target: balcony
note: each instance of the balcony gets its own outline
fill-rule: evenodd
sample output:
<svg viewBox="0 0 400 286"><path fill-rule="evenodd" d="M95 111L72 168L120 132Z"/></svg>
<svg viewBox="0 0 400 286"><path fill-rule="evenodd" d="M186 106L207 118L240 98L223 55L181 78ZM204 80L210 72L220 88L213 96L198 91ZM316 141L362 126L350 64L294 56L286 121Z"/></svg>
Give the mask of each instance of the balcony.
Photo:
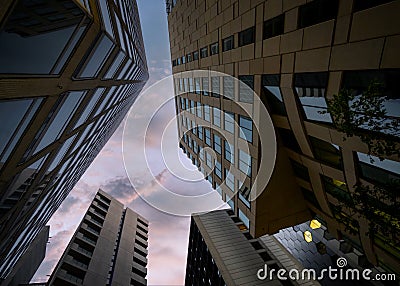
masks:
<svg viewBox="0 0 400 286"><path fill-rule="evenodd" d="M100 231L97 230L87 224L83 223L82 226L83 228L87 230L96 235L100 235Z"/></svg>
<svg viewBox="0 0 400 286"><path fill-rule="evenodd" d="M61 269L58 273L57 276L58 277L71 283L77 285L82 285L83 283L83 279L80 278L68 273L66 270Z"/></svg>
<svg viewBox="0 0 400 286"><path fill-rule="evenodd" d="M71 247L73 249L89 257L91 257L93 254L93 252L85 249L78 244L77 243L73 243Z"/></svg>
<svg viewBox="0 0 400 286"><path fill-rule="evenodd" d="M96 215L102 219L104 220L105 219L105 215L99 212L95 209L92 207L90 207L89 210L91 214L95 214Z"/></svg>
<svg viewBox="0 0 400 286"><path fill-rule="evenodd" d="M96 241L91 239L87 237L83 234L79 232L76 237L84 241L89 243L94 246L95 246L97 242Z"/></svg>
<svg viewBox="0 0 400 286"><path fill-rule="evenodd" d="M73 257L69 255L67 255L64 260L66 262L72 265L76 266L85 270L89 269L88 268L88 264L86 264L82 262L77 260Z"/></svg>

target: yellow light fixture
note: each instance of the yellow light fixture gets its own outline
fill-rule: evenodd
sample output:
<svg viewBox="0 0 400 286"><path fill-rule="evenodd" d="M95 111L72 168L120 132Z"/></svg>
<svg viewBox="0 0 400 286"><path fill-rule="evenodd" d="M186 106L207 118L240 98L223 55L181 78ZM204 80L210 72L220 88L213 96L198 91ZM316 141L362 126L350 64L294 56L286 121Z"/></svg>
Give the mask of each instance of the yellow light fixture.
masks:
<svg viewBox="0 0 400 286"><path fill-rule="evenodd" d="M310 231L306 231L303 233L305 241L309 243L312 241L312 235Z"/></svg>
<svg viewBox="0 0 400 286"><path fill-rule="evenodd" d="M318 220L314 219L315 220L311 220L310 225L311 228L313 229L317 229L321 227L321 224Z"/></svg>

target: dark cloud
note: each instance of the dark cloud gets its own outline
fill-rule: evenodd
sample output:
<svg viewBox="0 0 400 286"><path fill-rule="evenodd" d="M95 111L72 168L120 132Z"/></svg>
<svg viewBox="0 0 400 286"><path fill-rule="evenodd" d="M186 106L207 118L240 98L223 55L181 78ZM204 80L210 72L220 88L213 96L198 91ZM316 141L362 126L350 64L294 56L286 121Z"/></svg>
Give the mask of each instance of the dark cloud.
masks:
<svg viewBox="0 0 400 286"><path fill-rule="evenodd" d="M105 184L101 185L101 189L109 194L118 200L124 200L132 196L135 192L135 190L127 177L117 177L117 178L107 181Z"/></svg>

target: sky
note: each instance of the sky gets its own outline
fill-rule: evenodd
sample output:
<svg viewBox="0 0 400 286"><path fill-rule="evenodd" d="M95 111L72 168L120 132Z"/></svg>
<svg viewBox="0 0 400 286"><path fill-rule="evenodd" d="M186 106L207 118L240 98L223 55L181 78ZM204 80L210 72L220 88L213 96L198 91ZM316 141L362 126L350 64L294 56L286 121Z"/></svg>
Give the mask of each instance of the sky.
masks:
<svg viewBox="0 0 400 286"><path fill-rule="evenodd" d="M173 102L169 101L158 110L149 103L158 101L162 98L170 98L173 94L167 20L164 0L137 0L150 76L148 83L125 119L48 223L50 227L50 237L45 258L31 282L42 282L47 280L84 215L98 189L102 189L147 219L149 223L148 285L184 285L184 280L190 220L189 213L214 209L222 206L222 202L209 183L201 178L187 157L179 150L176 124L174 120L175 110ZM194 195L184 209L180 209L176 199L184 195ZM149 122L148 128L143 122ZM172 197L165 198L172 193Z"/></svg>

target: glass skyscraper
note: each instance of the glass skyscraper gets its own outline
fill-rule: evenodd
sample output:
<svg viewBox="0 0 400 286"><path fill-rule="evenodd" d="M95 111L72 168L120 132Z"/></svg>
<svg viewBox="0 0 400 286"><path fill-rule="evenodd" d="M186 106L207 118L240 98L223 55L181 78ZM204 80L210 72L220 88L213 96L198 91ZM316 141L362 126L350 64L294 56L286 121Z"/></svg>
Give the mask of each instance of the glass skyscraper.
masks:
<svg viewBox="0 0 400 286"><path fill-rule="evenodd" d="M136 1L112 0L84 1L63 0L17 1L1 0L0 23L0 196L0 281L5 279L26 249L57 209L118 126L148 79L147 66Z"/></svg>

